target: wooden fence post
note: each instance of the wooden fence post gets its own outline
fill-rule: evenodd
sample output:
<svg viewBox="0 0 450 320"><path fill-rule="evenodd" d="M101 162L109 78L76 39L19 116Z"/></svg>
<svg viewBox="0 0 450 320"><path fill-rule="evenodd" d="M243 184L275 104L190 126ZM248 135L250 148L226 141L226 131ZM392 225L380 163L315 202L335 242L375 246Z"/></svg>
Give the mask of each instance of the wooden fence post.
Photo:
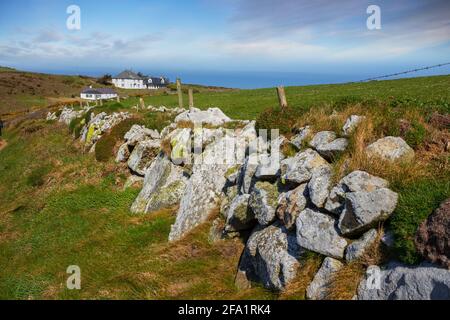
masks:
<svg viewBox="0 0 450 320"><path fill-rule="evenodd" d="M284 87L282 86L278 86L277 89L278 96L280 108L282 109L286 107L287 107L287 102Z"/></svg>
<svg viewBox="0 0 450 320"><path fill-rule="evenodd" d="M145 103L143 98L141 97L139 101L140 101L140 106L143 111L145 108Z"/></svg>
<svg viewBox="0 0 450 320"><path fill-rule="evenodd" d="M181 85L181 81L178 77L176 80L177 91L178 95L178 103L180 108L183 108L183 101Z"/></svg>
<svg viewBox="0 0 450 320"><path fill-rule="evenodd" d="M189 106L191 113L192 111L193 106L194 108L194 104L193 89L192 88L189 88L188 92L189 98Z"/></svg>
<svg viewBox="0 0 450 320"><path fill-rule="evenodd" d="M118 94L116 99L117 103L120 103L120 97Z"/></svg>

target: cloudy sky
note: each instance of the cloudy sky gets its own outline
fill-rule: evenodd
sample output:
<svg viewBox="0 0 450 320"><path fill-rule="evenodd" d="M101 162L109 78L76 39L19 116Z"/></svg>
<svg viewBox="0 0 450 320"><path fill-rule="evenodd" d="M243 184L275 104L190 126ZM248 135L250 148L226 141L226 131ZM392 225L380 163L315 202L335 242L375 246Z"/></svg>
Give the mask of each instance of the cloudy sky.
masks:
<svg viewBox="0 0 450 320"><path fill-rule="evenodd" d="M274 71L279 72L383 74L418 66L449 62L450 58L450 0L388 0L384 1L346 0L339 1L319 0L312 1L294 0L161 0L97 1L17 0L0 2L0 64L28 69L45 71L64 70L75 73L87 73L91 70L119 70L127 67L164 70L229 71ZM366 10L371 3L381 7L381 30L367 30L366 23L368 16ZM67 7L74 4L81 8L81 30L70 30L66 29Z"/></svg>

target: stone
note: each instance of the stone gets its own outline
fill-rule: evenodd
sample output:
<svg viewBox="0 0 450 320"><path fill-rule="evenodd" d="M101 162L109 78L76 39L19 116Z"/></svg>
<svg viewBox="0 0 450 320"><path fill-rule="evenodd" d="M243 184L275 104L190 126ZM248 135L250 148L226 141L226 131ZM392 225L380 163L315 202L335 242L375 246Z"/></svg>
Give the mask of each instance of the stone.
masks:
<svg viewBox="0 0 450 320"><path fill-rule="evenodd" d="M200 123L207 124L215 126L220 126L228 122L233 121L227 116L218 108L210 108L204 111L196 108L192 108L192 110L185 111L181 113L175 118L175 122L177 123L181 121L188 121L194 123Z"/></svg>
<svg viewBox="0 0 450 320"><path fill-rule="evenodd" d="M157 191L153 193L149 199L145 208L145 212L147 213L159 210L165 208L169 208L174 206L179 203L184 192L186 188L187 182L187 177L185 177L183 169L178 166L171 164L170 167L170 172L163 184L161 184Z"/></svg>
<svg viewBox="0 0 450 320"><path fill-rule="evenodd" d="M307 200L308 192L307 185L306 183L299 186L293 190L280 194L278 201L279 205L276 211L277 216L286 227L286 228L291 229L295 224L295 222L300 212L304 210L307 204Z"/></svg>
<svg viewBox="0 0 450 320"><path fill-rule="evenodd" d="M250 194L243 194L235 197L230 204L226 217L225 232L233 232L245 230L250 229L254 226L256 222L254 213L249 206L249 202Z"/></svg>
<svg viewBox="0 0 450 320"><path fill-rule="evenodd" d="M385 270L381 270L376 266L369 267L366 278L361 281L358 288L358 300L450 300L450 270L437 267L431 264L425 263L415 267L411 267L399 264L391 263ZM368 286L368 283L373 284L370 280L379 270L380 282L378 287Z"/></svg>
<svg viewBox="0 0 450 320"><path fill-rule="evenodd" d="M138 143L133 150L130 155L127 163L129 168L136 173L140 175L144 176L146 170L149 166L152 161L158 154L160 150L160 140L145 140Z"/></svg>
<svg viewBox="0 0 450 320"><path fill-rule="evenodd" d="M378 233L376 229L371 229L364 234L361 238L355 241L348 245L345 254L345 258L347 262L350 262L357 259L361 258L368 249L374 244L378 237Z"/></svg>
<svg viewBox="0 0 450 320"><path fill-rule="evenodd" d="M130 152L129 147L127 143L123 143L119 148L117 152L116 159L115 158L116 163L125 162L127 161L130 155Z"/></svg>
<svg viewBox="0 0 450 320"><path fill-rule="evenodd" d="M177 165L180 165L184 163L190 163L191 157L191 150L192 146L191 141L191 128L185 128L180 130L175 134L174 134L170 140L170 143L172 147L171 156L170 156L173 163Z"/></svg>
<svg viewBox="0 0 450 320"><path fill-rule="evenodd" d="M230 205L234 198L239 194L237 185L231 185L226 186L222 193L221 197L220 212L221 216L225 219L227 218Z"/></svg>
<svg viewBox="0 0 450 320"><path fill-rule="evenodd" d="M312 176L313 170L318 168L324 165L328 165L328 162L323 158L315 151L311 149L306 149L306 150L297 154L292 158L288 158L281 161L281 175L283 183L287 182L292 183L301 184L310 180Z"/></svg>
<svg viewBox="0 0 450 320"><path fill-rule="evenodd" d="M371 192L351 192L346 194L345 207L340 217L338 227L342 234L348 236L352 236L360 234L373 227L375 227L381 222L386 220L392 214L396 207L398 199L398 194L386 188L382 188Z"/></svg>
<svg viewBox="0 0 450 320"><path fill-rule="evenodd" d="M249 194L252 191L253 187L256 182L256 178L254 176L256 172L258 165L258 161L257 161L255 156L250 156L245 159L245 162L241 168L238 180L238 185L241 193L245 194Z"/></svg>
<svg viewBox="0 0 450 320"><path fill-rule="evenodd" d="M274 221L275 217L276 217L275 213L278 205L278 200L279 192L277 186L268 182L264 182L258 181L255 185L251 194L249 198L249 205L253 212L259 224L263 225L267 225Z"/></svg>
<svg viewBox="0 0 450 320"><path fill-rule="evenodd" d="M330 165L324 165L314 170L311 179L308 184L308 188L309 194L311 201L316 207L321 208L323 207L329 195L332 181L332 170Z"/></svg>
<svg viewBox="0 0 450 320"><path fill-rule="evenodd" d="M351 192L369 192L377 190L375 189L385 188L389 186L388 181L378 177L369 174L369 173L362 171L358 170L354 171L341 179L337 185L331 189L330 194L325 204L325 209L335 214L340 215L344 207L345 201L345 197L346 193Z"/></svg>
<svg viewBox="0 0 450 320"><path fill-rule="evenodd" d="M309 143L312 148L316 149L321 145L327 144L331 142L336 139L336 133L332 131L323 131L316 134L315 134L311 141Z"/></svg>
<svg viewBox="0 0 450 320"><path fill-rule="evenodd" d="M239 267L238 274L240 278L240 282L245 286L248 282L242 281L242 279L259 280L266 288L274 290L283 290L295 277L299 263L298 260L304 252L296 242L295 233L286 229L278 223L265 227L260 226L256 227L247 242Z"/></svg>
<svg viewBox="0 0 450 320"><path fill-rule="evenodd" d="M338 259L342 259L344 256L344 251L347 245L347 241L339 235L338 231L335 225L336 223L335 219L327 215L315 210L307 208L300 213L296 221L297 235L297 241L300 246L306 249L331 257Z"/></svg>
<svg viewBox="0 0 450 320"><path fill-rule="evenodd" d="M137 197L133 203L130 210L134 213L143 213L151 196L155 193L162 184L164 184L167 178L170 173L171 168L171 164L167 157L160 153L152 162L147 171L144 180L144 184L142 189Z"/></svg>
<svg viewBox="0 0 450 320"><path fill-rule="evenodd" d="M233 167L229 168L225 174L225 177L230 185L234 185L237 184L241 168L241 166L239 165L234 165Z"/></svg>
<svg viewBox="0 0 450 320"><path fill-rule="evenodd" d="M301 128L300 128L298 132L295 136L293 136L290 142L299 150L301 150L307 138L312 132L310 126L306 126Z"/></svg>
<svg viewBox="0 0 450 320"><path fill-rule="evenodd" d="M273 157L268 154L263 154L259 156L260 161L256 169L255 175L256 179L261 180L265 180L272 181L276 180L280 173L280 158L275 156Z"/></svg>
<svg viewBox="0 0 450 320"><path fill-rule="evenodd" d="M332 283L333 279L336 274L344 265L338 260L326 256L320 268L314 277L312 281L308 287L307 286L306 295L307 299L314 300L322 300L326 299L329 289Z"/></svg>
<svg viewBox="0 0 450 320"><path fill-rule="evenodd" d="M320 155L329 160L332 160L345 151L348 145L348 140L345 138L338 138L329 143L323 144L318 145L316 148L317 151Z"/></svg>
<svg viewBox="0 0 450 320"><path fill-rule="evenodd" d="M415 155L414 151L402 138L398 137L387 136L369 145L366 149L367 156L370 158L378 158L382 160L393 162L394 161L403 161L407 162L413 160Z"/></svg>
<svg viewBox="0 0 450 320"><path fill-rule="evenodd" d="M85 110L81 110L77 111L71 108L65 107L61 110L61 112L58 121L63 123L67 125L69 125L71 121L82 116L85 112Z"/></svg>
<svg viewBox="0 0 450 320"><path fill-rule="evenodd" d="M366 117L364 116L355 115L351 115L346 121L342 129L342 131L343 135L347 136L354 132L356 128L360 125L360 123L366 119Z"/></svg>
<svg viewBox="0 0 450 320"><path fill-rule="evenodd" d="M144 126L139 125L135 124L130 129L124 136L124 138L129 146L134 146L139 142L145 140L149 139L147 138L154 139L159 139L160 137L159 133L155 130L149 129Z"/></svg>
<svg viewBox="0 0 450 320"><path fill-rule="evenodd" d="M449 269L450 269L450 198L441 203L440 207L435 210L424 222L422 222L417 231L415 239L415 244L418 252L426 259L431 262L437 263Z"/></svg>

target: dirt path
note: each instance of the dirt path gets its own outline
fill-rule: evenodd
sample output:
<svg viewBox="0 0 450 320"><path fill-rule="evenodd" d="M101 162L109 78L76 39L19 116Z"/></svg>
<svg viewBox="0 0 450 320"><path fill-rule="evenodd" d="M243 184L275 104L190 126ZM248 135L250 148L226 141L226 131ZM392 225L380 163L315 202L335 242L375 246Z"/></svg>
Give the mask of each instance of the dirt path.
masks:
<svg viewBox="0 0 450 320"><path fill-rule="evenodd" d="M0 138L0 151L8 145L6 144L8 144L6 140Z"/></svg>

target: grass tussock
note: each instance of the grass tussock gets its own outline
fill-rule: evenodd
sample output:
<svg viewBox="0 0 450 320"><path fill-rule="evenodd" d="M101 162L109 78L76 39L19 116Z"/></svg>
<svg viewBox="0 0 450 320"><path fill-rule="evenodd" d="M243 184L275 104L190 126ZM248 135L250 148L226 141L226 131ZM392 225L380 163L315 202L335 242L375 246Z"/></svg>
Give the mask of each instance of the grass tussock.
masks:
<svg viewBox="0 0 450 320"><path fill-rule="evenodd" d="M320 255L312 252L307 252L304 258L300 259L300 264L298 268L296 277L291 283L287 285L285 289L280 293L279 298L283 300L287 300L298 299L302 300L306 299L306 289L313 279L315 275L319 269L324 258Z"/></svg>

